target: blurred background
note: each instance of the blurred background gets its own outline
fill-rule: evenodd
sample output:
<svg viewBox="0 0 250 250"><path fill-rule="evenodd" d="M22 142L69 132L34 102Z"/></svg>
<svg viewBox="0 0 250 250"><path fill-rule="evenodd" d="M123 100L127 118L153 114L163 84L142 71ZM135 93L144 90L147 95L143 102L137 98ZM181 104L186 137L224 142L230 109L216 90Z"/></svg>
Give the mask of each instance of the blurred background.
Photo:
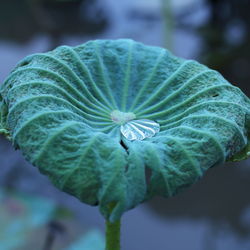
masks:
<svg viewBox="0 0 250 250"><path fill-rule="evenodd" d="M250 4L248 0L0 0L0 83L4 80L18 61L28 54L50 50L62 44L74 46L92 39L104 39L131 38L149 45L154 45L168 48L176 55L190 59L195 59L222 73L227 80L239 87L250 97L250 17L249 12ZM157 198L128 212L122 218L122 250L226 250L250 250L250 160L235 164L226 164L209 170L204 178L184 192L170 199ZM76 199L58 190L35 168L26 162L19 151L14 151L10 143L0 136L0 250L24 249L29 250L94 249L86 247L87 243L103 242L104 221L97 208L82 204Z"/></svg>

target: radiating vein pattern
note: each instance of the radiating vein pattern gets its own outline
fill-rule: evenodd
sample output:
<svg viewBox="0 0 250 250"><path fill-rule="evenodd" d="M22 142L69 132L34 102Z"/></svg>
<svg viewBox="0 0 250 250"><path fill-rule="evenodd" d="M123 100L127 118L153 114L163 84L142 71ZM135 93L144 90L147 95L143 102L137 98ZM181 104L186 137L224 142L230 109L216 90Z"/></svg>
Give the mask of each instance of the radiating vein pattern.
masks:
<svg viewBox="0 0 250 250"><path fill-rule="evenodd" d="M58 188L73 195L84 202L93 205L99 205L101 213L111 221L119 219L124 212L155 195L172 196L198 180L208 168L234 157L244 159L249 156L250 114L250 102L240 89L232 85L217 72L193 60L186 60L176 57L163 48L147 46L127 39L119 40L101 40L91 41L76 47L61 46L50 52L31 55L23 59L10 74L1 87L0 98L0 131L8 131L16 147L21 149L26 159L39 168L42 173L46 174ZM121 114L128 115L123 120ZM114 208L110 213L110 203Z"/></svg>

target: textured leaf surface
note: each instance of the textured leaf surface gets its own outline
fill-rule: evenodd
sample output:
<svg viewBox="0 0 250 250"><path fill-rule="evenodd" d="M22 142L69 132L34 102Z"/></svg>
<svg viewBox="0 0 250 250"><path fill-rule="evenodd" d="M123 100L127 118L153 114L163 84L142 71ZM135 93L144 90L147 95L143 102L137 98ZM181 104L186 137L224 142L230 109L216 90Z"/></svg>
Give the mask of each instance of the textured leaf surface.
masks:
<svg viewBox="0 0 250 250"><path fill-rule="evenodd" d="M229 83L217 72L195 61L181 59L174 56L165 49L147 46L127 39L114 41L104 40L91 41L76 47L61 46L51 52L31 55L20 62L3 84L1 90L2 101L1 122L3 129L9 132L16 147L20 148L28 161L39 167L40 171L47 175L58 188L75 196L84 202L93 205L99 204L101 212L110 220L117 220L124 211L132 208L154 195L171 196L198 180L208 168L240 154L242 159L248 157L249 141L248 137L250 124L250 101L240 90ZM134 122L147 119L160 124L160 131L152 137L141 140L128 141L120 132L121 126L125 127ZM146 182L145 169L150 169L151 175ZM116 204L110 214L108 208L110 204Z"/></svg>

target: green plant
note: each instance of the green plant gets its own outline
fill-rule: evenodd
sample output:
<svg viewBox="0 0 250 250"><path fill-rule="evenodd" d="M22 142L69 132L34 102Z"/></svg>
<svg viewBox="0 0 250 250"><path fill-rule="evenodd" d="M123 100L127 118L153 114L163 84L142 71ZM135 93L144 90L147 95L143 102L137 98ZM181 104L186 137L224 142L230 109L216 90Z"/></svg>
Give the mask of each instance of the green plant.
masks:
<svg viewBox="0 0 250 250"><path fill-rule="evenodd" d="M119 237L120 219L123 213L155 195L170 197L197 181L208 168L228 160L242 160L249 156L250 101L239 89L228 82L217 72L195 61L177 58L165 49L147 46L127 39L121 40L97 40L75 47L62 46L50 52L31 55L22 60L11 73L1 88L1 131L11 139L15 147L21 149L25 158L51 179L58 188L73 195L85 203L99 206L101 212L107 221L107 250L119 250ZM145 169L152 171L147 182Z"/></svg>

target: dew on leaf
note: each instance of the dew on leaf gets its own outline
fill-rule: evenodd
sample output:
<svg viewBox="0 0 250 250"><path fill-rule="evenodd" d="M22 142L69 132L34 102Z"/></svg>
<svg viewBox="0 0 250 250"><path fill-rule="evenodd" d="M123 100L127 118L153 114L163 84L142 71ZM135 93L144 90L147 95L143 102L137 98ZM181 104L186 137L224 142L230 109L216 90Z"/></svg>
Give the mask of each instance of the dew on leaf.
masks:
<svg viewBox="0 0 250 250"><path fill-rule="evenodd" d="M140 120L132 120L126 123L121 125L121 132L124 137L129 140L144 140L145 138L149 138L154 136L154 135L160 131L160 125L157 123L153 121L146 119L142 119Z"/></svg>

